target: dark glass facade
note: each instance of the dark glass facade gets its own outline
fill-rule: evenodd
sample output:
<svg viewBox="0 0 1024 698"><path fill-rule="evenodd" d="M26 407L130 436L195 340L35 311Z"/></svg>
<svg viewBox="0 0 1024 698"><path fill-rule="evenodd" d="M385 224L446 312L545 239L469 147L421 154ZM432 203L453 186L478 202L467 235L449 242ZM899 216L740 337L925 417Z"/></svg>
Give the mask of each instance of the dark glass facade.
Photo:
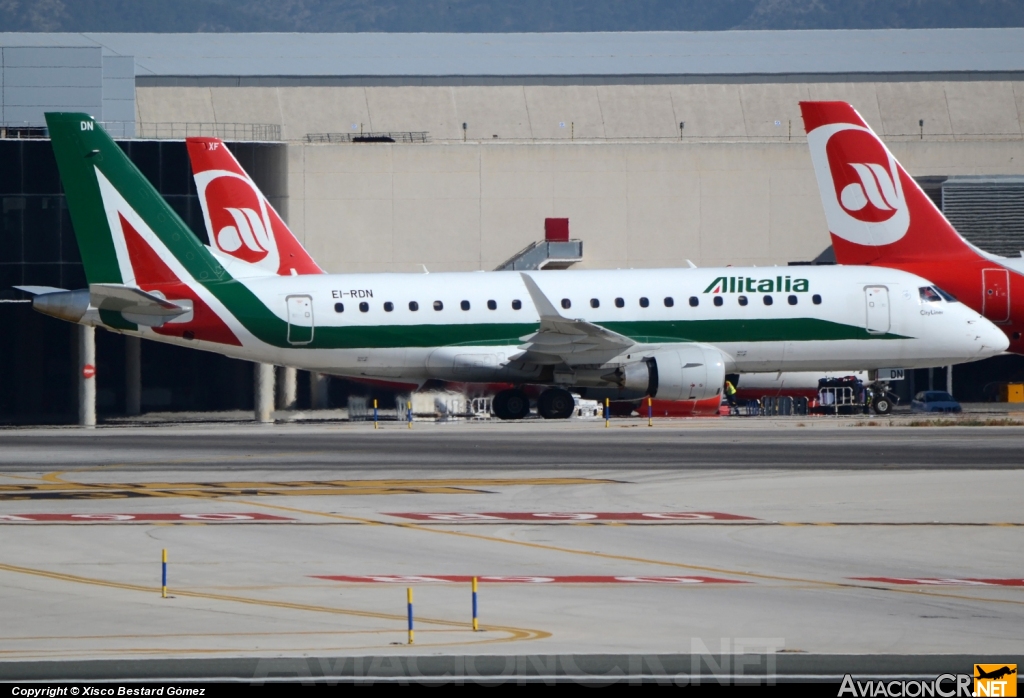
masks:
<svg viewBox="0 0 1024 698"><path fill-rule="evenodd" d="M87 285L50 141L44 139L0 139L0 301L24 300L27 296L11 288L16 285L39 285L70 289L83 288ZM33 312L29 303L1 302L0 315L0 423L69 423L77 420L75 332L71 324ZM154 342L143 342L142 363L143 411L251 409L252 405L252 364L213 354ZM120 146L203 242L208 242L184 141L119 141ZM99 329L97 333L97 408L101 415L123 413L125 401L124 337ZM286 153L283 144L231 143L229 147L274 205L285 214Z"/></svg>

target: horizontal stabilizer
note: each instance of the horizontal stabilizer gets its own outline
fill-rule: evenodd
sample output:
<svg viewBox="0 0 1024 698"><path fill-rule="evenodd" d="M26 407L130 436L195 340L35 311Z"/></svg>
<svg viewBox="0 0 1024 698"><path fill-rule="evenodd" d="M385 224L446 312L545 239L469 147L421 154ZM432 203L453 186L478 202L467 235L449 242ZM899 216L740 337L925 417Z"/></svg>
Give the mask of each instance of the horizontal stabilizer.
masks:
<svg viewBox="0 0 1024 698"><path fill-rule="evenodd" d="M129 320L146 326L158 326L169 320L184 315L192 310L188 301L173 302L138 288L114 284L90 284L90 301L92 306L98 309L119 312Z"/></svg>
<svg viewBox="0 0 1024 698"><path fill-rule="evenodd" d="M61 288L46 286L40 286L24 285L22 286L14 286L15 289L34 295L43 295L53 293L62 292L66 290Z"/></svg>

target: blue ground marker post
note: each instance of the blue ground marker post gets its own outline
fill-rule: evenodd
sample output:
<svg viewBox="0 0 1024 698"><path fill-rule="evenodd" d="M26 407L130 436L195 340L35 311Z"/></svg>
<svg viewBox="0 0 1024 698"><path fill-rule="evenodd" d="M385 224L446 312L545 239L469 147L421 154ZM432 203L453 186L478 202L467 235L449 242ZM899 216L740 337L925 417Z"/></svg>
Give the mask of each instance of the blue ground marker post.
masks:
<svg viewBox="0 0 1024 698"><path fill-rule="evenodd" d="M407 589L407 602L408 624L408 644L410 645L414 643L413 608L413 590L411 587Z"/></svg>
<svg viewBox="0 0 1024 698"><path fill-rule="evenodd" d="M373 399L373 413L374 429L378 429L378 403L377 399Z"/></svg>
<svg viewBox="0 0 1024 698"><path fill-rule="evenodd" d="M407 401L407 421L408 429L412 428L413 417L412 410L411 401Z"/></svg>
<svg viewBox="0 0 1024 698"><path fill-rule="evenodd" d="M653 426L652 418L653 420L653 415L652 398L648 396L648 428Z"/></svg>
<svg viewBox="0 0 1024 698"><path fill-rule="evenodd" d="M478 580L475 575L472 579L472 628L474 632L479 631L478 618Z"/></svg>
<svg viewBox="0 0 1024 698"><path fill-rule="evenodd" d="M162 553L162 598L167 598L167 550L163 548Z"/></svg>
<svg viewBox="0 0 1024 698"><path fill-rule="evenodd" d="M610 413L610 403L609 398L606 397L605 401L604 410L605 427L607 428L609 427Z"/></svg>

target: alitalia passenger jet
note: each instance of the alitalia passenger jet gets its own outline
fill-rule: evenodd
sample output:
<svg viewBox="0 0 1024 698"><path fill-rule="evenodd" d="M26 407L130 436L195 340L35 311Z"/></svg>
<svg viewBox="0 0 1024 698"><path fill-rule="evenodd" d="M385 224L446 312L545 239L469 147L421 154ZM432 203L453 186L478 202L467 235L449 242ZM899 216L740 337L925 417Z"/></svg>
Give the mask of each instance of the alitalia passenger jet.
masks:
<svg viewBox="0 0 1024 698"><path fill-rule="evenodd" d="M814 267L403 274L325 274L304 254L266 233L274 223L261 205L231 213L234 229L219 240L222 249L247 247L254 253L251 260L214 253L199 240L91 117L74 113L50 113L46 117L89 285L87 290L32 288L35 309L67 320L249 360L339 375L420 382L430 379L545 386L537 407L545 418L569 417L574 406L569 389L604 389L628 398L646 395L669 400L705 399L720 394L726 372L862 370L883 367L925 367L983 359L1006 350L1006 336L979 314L938 294L927 280L899 270L871 267ZM520 389L509 389L495 396L494 411L504 420L528 415L530 401Z"/></svg>

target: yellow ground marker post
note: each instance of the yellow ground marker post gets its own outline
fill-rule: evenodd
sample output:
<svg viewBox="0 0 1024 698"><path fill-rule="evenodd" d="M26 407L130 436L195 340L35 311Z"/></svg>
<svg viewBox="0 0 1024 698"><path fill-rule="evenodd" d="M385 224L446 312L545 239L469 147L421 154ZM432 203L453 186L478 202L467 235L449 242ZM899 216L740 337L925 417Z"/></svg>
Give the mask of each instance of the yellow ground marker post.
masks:
<svg viewBox="0 0 1024 698"><path fill-rule="evenodd" d="M163 548L162 553L162 598L167 598L167 550Z"/></svg>
<svg viewBox="0 0 1024 698"><path fill-rule="evenodd" d="M472 628L474 632L479 631L478 618L478 580L475 575L472 579Z"/></svg>
<svg viewBox="0 0 1024 698"><path fill-rule="evenodd" d="M373 413L374 429L378 429L378 403L377 399L373 399Z"/></svg>
<svg viewBox="0 0 1024 698"><path fill-rule="evenodd" d="M653 415L652 398L648 396L648 427L653 427Z"/></svg>
<svg viewBox="0 0 1024 698"><path fill-rule="evenodd" d="M412 412L411 401L407 401L407 428L410 429L412 428L413 417Z"/></svg>
<svg viewBox="0 0 1024 698"><path fill-rule="evenodd" d="M407 603L408 625L408 644L410 645L414 643L413 610L413 590L410 586L407 590Z"/></svg>
<svg viewBox="0 0 1024 698"><path fill-rule="evenodd" d="M605 428L608 428L610 425L610 399L606 396L604 410L605 424Z"/></svg>

